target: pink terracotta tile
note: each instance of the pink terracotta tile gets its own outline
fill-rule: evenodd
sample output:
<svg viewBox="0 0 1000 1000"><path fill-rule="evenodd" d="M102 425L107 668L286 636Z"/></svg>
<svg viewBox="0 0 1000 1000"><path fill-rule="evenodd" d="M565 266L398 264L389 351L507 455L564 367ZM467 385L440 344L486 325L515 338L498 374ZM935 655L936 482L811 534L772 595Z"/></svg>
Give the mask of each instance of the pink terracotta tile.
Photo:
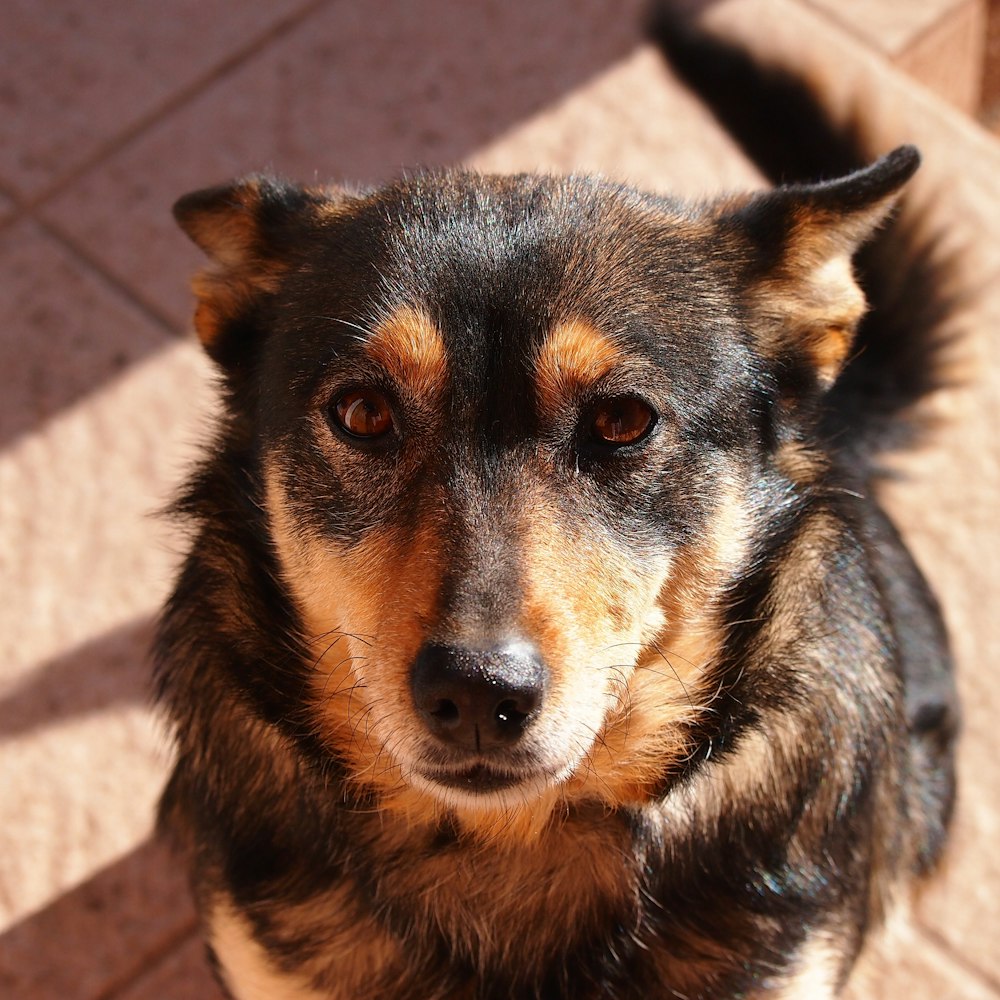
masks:
<svg viewBox="0 0 1000 1000"><path fill-rule="evenodd" d="M675 80L659 51L645 44L600 75L561 100L514 127L466 159L471 166L487 172L547 171L556 173L597 172L647 189L696 198L763 185L760 177L698 99Z"/></svg>
<svg viewBox="0 0 1000 1000"><path fill-rule="evenodd" d="M39 663L154 609L164 593L175 557L166 548L167 527L152 516L170 497L191 444L201 434L199 405L207 400L206 366L196 345L171 338L30 223L20 222L0 234L0 264L7 277L0 290L5 322L0 329L0 370L11 374L0 400L0 575L16 584L0 607L0 686L22 682Z"/></svg>
<svg viewBox="0 0 1000 1000"><path fill-rule="evenodd" d="M979 110L983 89L984 63L986 43L986 12L981 0L963 0L927 34L915 40L912 45L894 60L897 66L925 86L969 115L975 116Z"/></svg>
<svg viewBox="0 0 1000 1000"><path fill-rule="evenodd" d="M0 330L0 370L17 375L7 382L0 404L0 445L42 425L47 420L125 370L130 365L175 339L128 303L62 245L28 221L20 221L0 233L0 268L5 276L0 288L0 311L6 319Z"/></svg>
<svg viewBox="0 0 1000 1000"><path fill-rule="evenodd" d="M369 184L397 174L404 166L455 163L628 55L638 41L643 0L588 0L568 5L555 0L514 4L499 0L464 5L441 0L418 4L387 0L376 17L362 4L339 3L317 11L306 22L78 181L44 210L45 218L83 244L121 278L136 287L179 322L187 322L190 308L184 289L199 256L175 231L168 214L171 201L186 191L254 170L273 170L303 181L336 178Z"/></svg>
<svg viewBox="0 0 1000 1000"><path fill-rule="evenodd" d="M177 342L44 232L23 219L0 233L0 264L6 275L0 295L5 322L0 330L0 368L7 376L0 398L0 573L5 585L0 608L0 772L4 818L0 828L0 928L22 927L146 838L166 768L164 734L147 706L149 624L164 596L176 562L167 526L152 516L169 498L200 435L205 368L195 345Z"/></svg>
<svg viewBox="0 0 1000 1000"><path fill-rule="evenodd" d="M917 1000L998 1000L1000 993L988 980L965 967L963 963L908 923L896 928L892 938L873 954L864 956L855 970L843 1000L869 1000L873 998Z"/></svg>
<svg viewBox="0 0 1000 1000"><path fill-rule="evenodd" d="M950 20L969 0L909 0L904 4L891 0L806 0L807 4L825 12L843 28L864 41L873 49L884 53L892 58L898 56L942 22Z"/></svg>
<svg viewBox="0 0 1000 1000"><path fill-rule="evenodd" d="M108 0L50 0L43 5L26 0L10 0L4 6L4 27L0 40L0 179L23 195L34 196L87 161L107 143L134 126L235 53L269 31L305 3L301 0L232 4L217 0L173 0L132 9Z"/></svg>
<svg viewBox="0 0 1000 1000"><path fill-rule="evenodd" d="M109 995L121 984L130 982L165 951L172 957L180 942L192 939L196 922L184 878L163 846L148 840L0 935L0 995L23 1000L64 1000L71 997L83 1000ZM194 992L151 992L132 994L149 998L211 998L208 989ZM184 981L194 987L194 979Z"/></svg>
<svg viewBox="0 0 1000 1000"><path fill-rule="evenodd" d="M48 664L0 699L0 715L14 723L0 735L0 785L3 789L4 824L0 834L0 934L50 907L97 871L133 850L149 833L166 769L164 731L148 707L148 624L144 624L90 642Z"/></svg>
<svg viewBox="0 0 1000 1000"><path fill-rule="evenodd" d="M965 348L967 385L941 401L945 421L927 451L906 463L911 479L893 486L889 498L923 566L938 588L950 628L958 666L965 721L959 756L960 790L951 850L942 875L929 889L920 908L920 918L957 951L1000 983L1000 959L994 931L1000 924L1000 860L994 847L1000 842L1000 695L995 682L995 666L1000 658L1000 639L995 610L1000 602L1000 540L997 529L997 498L1000 494L1000 462L996 432L1000 424L1000 347L995 336L1000 320L1000 272L988 293L969 318L970 329ZM992 209L1000 231L1000 207Z"/></svg>
<svg viewBox="0 0 1000 1000"><path fill-rule="evenodd" d="M222 995L208 967L203 944L198 937L193 937L167 956L120 993L116 993L108 1000L222 1000Z"/></svg>

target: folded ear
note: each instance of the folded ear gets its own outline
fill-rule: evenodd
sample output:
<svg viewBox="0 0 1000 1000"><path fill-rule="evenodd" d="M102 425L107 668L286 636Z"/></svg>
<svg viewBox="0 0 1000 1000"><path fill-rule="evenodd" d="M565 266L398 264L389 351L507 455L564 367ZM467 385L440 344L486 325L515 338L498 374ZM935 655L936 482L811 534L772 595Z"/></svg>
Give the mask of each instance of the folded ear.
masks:
<svg viewBox="0 0 1000 1000"><path fill-rule="evenodd" d="M260 297L275 291L291 263L291 252L306 226L315 223L322 206L340 201L339 191L309 190L270 178L253 176L183 196L173 207L173 215L183 231L207 254L210 263L191 281L197 302L194 319L195 330L209 355L224 366L232 358L235 346L225 332L246 318Z"/></svg>
<svg viewBox="0 0 1000 1000"><path fill-rule="evenodd" d="M853 274L852 257L890 211L903 187L919 166L919 153L913 146L902 146L866 168L835 181L783 187L750 198L724 215L723 224L734 227L750 245L746 299L752 328L765 355L783 363L806 362L821 389L832 384L848 356L855 331L867 305Z"/></svg>

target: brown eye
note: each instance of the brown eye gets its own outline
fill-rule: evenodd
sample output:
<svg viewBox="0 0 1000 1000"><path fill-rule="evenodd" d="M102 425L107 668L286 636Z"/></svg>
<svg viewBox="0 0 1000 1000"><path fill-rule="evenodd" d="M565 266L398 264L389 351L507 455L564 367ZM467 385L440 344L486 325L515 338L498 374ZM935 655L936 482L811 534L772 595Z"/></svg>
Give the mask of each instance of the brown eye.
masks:
<svg viewBox="0 0 1000 1000"><path fill-rule="evenodd" d="M393 426L392 412L389 402L383 393L374 389L359 389L350 391L339 397L333 407L333 416L336 422L345 432L354 437L369 439L384 436Z"/></svg>
<svg viewBox="0 0 1000 1000"><path fill-rule="evenodd" d="M655 414L646 403L635 397L623 396L604 401L598 405L593 414L591 432L593 439L602 443L617 445L624 445L636 442L645 436L655 423Z"/></svg>

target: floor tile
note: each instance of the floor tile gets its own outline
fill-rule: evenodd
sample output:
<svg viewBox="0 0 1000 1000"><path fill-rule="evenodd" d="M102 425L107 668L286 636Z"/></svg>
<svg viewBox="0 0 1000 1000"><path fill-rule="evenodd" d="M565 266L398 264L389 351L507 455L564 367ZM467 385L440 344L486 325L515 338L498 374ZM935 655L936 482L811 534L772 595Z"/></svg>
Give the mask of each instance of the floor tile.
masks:
<svg viewBox="0 0 1000 1000"><path fill-rule="evenodd" d="M146 840L52 902L0 934L0 995L21 1000L93 1000L113 994L120 985L131 982L166 952L172 959L179 942L193 939L195 920L184 878L163 846ZM133 993L144 1000L213 1000L209 990L184 990ZM194 978L184 982L194 988Z"/></svg>
<svg viewBox="0 0 1000 1000"><path fill-rule="evenodd" d="M199 937L193 937L165 958L127 988L108 1000L181 1000L222 1000L222 994L209 970L203 945Z"/></svg>
<svg viewBox="0 0 1000 1000"><path fill-rule="evenodd" d="M208 405L208 379L200 348L171 337L39 228L23 219L0 233L0 263L8 276L0 294L6 321L0 333L0 370L10 374L0 398L0 562L5 595L0 610L0 777L4 815L0 838L0 994L29 998L78 996L83 984L95 996L120 975L132 975L145 947L158 948L192 917L175 872L158 854L142 852L166 771L166 736L148 706L152 623L177 563L175 535L156 514L172 494L204 429L200 419Z"/></svg>
<svg viewBox="0 0 1000 1000"><path fill-rule="evenodd" d="M513 4L500 0L467 5L441 0L418 4L388 0L375 18L363 4L340 3L319 11L294 31L80 180L44 210L46 218L84 244L116 274L139 289L179 322L187 322L190 306L185 287L199 256L173 228L168 207L181 193L254 170L272 170L303 181L332 178L371 184L418 165L455 163L621 59L637 45L642 0L593 0L567 5L556 0Z"/></svg>
<svg viewBox="0 0 1000 1000"><path fill-rule="evenodd" d="M558 173L594 172L647 189L692 198L708 197L722 191L761 187L761 178L696 97L677 83L659 52L644 45L564 98L474 152L467 161L472 167L488 172L546 171Z"/></svg>
<svg viewBox="0 0 1000 1000"><path fill-rule="evenodd" d="M43 5L27 0L7 0L4 6L4 26L0 44L0 179L23 195L32 197L88 160L95 152L274 26L305 3L301 0L276 0L270 3L227 3L222 0L168 0L132 9L110 0L49 0Z"/></svg>
<svg viewBox="0 0 1000 1000"><path fill-rule="evenodd" d="M170 497L190 456L190 443L205 434L196 417L204 381L199 352L191 345L177 345L107 381L81 404L66 407L44 425L8 442L0 454L0 574L6 585L0 616L0 765L5 817L0 832L0 926L23 920L138 843L148 832L166 767L166 736L148 708L150 623L166 593L177 561L170 527L154 515ZM95 310L88 317L111 325L115 312Z"/></svg>
<svg viewBox="0 0 1000 1000"><path fill-rule="evenodd" d="M126 370L129 366L177 339L140 312L56 240L31 223L22 219L0 234L0 268L5 276L0 288L0 310L6 319L0 330L0 371L12 374L0 402L0 447L33 429Z"/></svg>
<svg viewBox="0 0 1000 1000"><path fill-rule="evenodd" d="M934 942L929 940L910 924L898 929L888 947L880 954L862 958L842 1000L870 1000L877 998L887 1000L999 1000L1000 992L982 977L964 967L960 962Z"/></svg>
<svg viewBox="0 0 1000 1000"><path fill-rule="evenodd" d="M920 37L933 29L940 21L949 19L968 0L908 0L904 5L892 0L806 0L807 4L826 12L847 30L863 40L874 50L894 57L905 51Z"/></svg>
<svg viewBox="0 0 1000 1000"><path fill-rule="evenodd" d="M969 317L971 326L964 346L968 384L944 400L942 425L925 452L905 462L909 480L894 484L888 496L924 568L941 595L958 664L965 725L959 751L959 796L952 845L943 873L928 890L920 908L921 920L1000 984L1000 957L994 931L1000 924L1000 858L993 848L1000 840L1000 696L993 674L1000 657L1000 633L996 625L997 568L1000 564L1000 539L997 532L997 499L1000 495L1000 458L996 444L996 430L1000 425L1000 344L994 334L1000 323L1000 291L993 291ZM1000 290L1000 273L993 287Z"/></svg>
<svg viewBox="0 0 1000 1000"><path fill-rule="evenodd" d="M0 331L0 370L15 373L0 399L0 560L4 579L16 580L19 588L5 600L0 638L0 678L12 682L36 664L156 607L174 560L164 547L168 526L152 516L169 499L198 432L198 403L208 399L206 366L196 345L169 337L29 223L18 223L0 235L0 258L9 276L0 295L7 321Z"/></svg>

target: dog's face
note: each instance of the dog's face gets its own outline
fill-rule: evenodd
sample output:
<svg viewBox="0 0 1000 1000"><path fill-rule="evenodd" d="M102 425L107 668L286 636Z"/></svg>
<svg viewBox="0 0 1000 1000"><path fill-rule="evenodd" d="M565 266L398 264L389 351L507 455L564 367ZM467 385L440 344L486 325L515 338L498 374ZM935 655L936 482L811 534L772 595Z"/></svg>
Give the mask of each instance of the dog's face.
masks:
<svg viewBox="0 0 1000 1000"><path fill-rule="evenodd" d="M781 483L809 473L795 429L842 362L863 303L849 273L851 251L915 164L883 161L861 181L692 209L593 181L448 175L416 179L366 196L250 181L183 199L177 217L214 263L198 280L198 333L229 379L233 434L250 441L257 500L264 505L279 576L311 659L302 712L321 743L387 805L429 816L447 807L471 824L545 817L559 798L587 797L611 804L645 800L691 752L692 731L712 709L727 592L753 555L754 526Z"/></svg>

